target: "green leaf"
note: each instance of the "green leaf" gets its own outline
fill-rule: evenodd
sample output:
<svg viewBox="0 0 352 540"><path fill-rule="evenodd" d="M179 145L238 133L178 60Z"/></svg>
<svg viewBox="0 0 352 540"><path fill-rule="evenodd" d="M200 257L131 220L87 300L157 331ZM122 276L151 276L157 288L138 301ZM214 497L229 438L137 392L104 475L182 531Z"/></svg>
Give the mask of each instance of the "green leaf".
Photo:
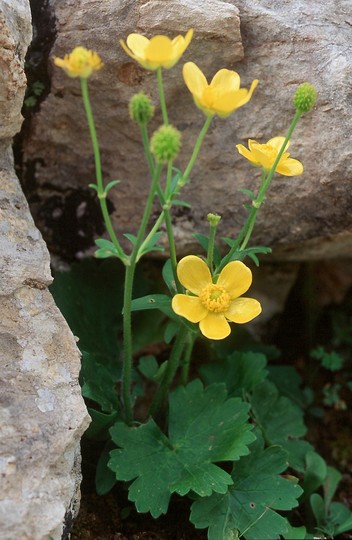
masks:
<svg viewBox="0 0 352 540"><path fill-rule="evenodd" d="M102 411L106 413L110 413L119 409L118 402L118 398L115 386L121 375L121 364L114 359L108 358L95 353L89 353L84 351L82 355L82 366L80 374L80 380L82 388L82 392L83 396L99 404Z"/></svg>
<svg viewBox="0 0 352 540"><path fill-rule="evenodd" d="M313 451L311 451L306 454L305 458L306 464L306 469L302 486L304 491L304 498L308 497L314 492L321 486L322 486L326 478L327 474L327 466L325 461L320 455Z"/></svg>
<svg viewBox="0 0 352 540"><path fill-rule="evenodd" d="M310 496L310 503L317 525L319 526L323 525L325 521L324 502L323 498L319 494L315 493Z"/></svg>
<svg viewBox="0 0 352 540"><path fill-rule="evenodd" d="M253 200L257 197L256 196L253 191L246 189L240 188L242 189L238 189L239 192L243 193L248 196L251 200Z"/></svg>
<svg viewBox="0 0 352 540"><path fill-rule="evenodd" d="M298 484L283 478L279 475L287 468L287 453L277 446L272 446L264 450L261 437L250 447L251 453L247 456L243 457L234 466L232 474L233 482L227 493L222 495L215 493L209 497L197 500L192 505L190 521L198 528L209 527L208 540L217 540L231 538L230 533L238 533L248 540L272 540L277 539L288 531L288 524L287 519L278 514L275 510L290 510L298 505L297 500L302 491Z"/></svg>
<svg viewBox="0 0 352 540"><path fill-rule="evenodd" d="M284 536L284 540L304 540L307 538L307 534L306 527L303 526L299 527L292 527L289 523L288 526L288 532L286 532Z"/></svg>
<svg viewBox="0 0 352 540"><path fill-rule="evenodd" d="M264 246L255 246L253 247L247 248L243 250L239 250L235 252L232 256L230 260L232 261L237 260L243 261L247 256L251 258L256 265L259 266L259 261L256 255L259 254L267 254L272 252L271 248ZM227 237L221 238L231 247L237 245L237 241Z"/></svg>
<svg viewBox="0 0 352 540"><path fill-rule="evenodd" d="M207 383L214 382L224 382L228 388L229 395L234 395L242 396L244 393L252 391L256 385L263 381L266 377L268 372L266 368L266 357L262 354L249 351L247 352L236 351L223 362L216 361L215 363L201 366L199 370L202 376Z"/></svg>
<svg viewBox="0 0 352 540"><path fill-rule="evenodd" d="M164 248L161 246L157 246L157 244L161 237L163 233L161 232L157 232L149 239L147 243L143 245L143 249L139 252L139 257L140 257L149 252L154 251L164 251Z"/></svg>
<svg viewBox="0 0 352 540"><path fill-rule="evenodd" d="M303 411L286 396L280 396L278 391L274 384L268 381L265 381L254 388L251 400L254 417L263 434L265 440L270 444L278 444L288 451L290 465L301 472L305 469L305 464L304 459L307 451L312 449L311 445L305 441L298 441L297 439L305 434L307 430L303 420Z"/></svg>
<svg viewBox="0 0 352 540"><path fill-rule="evenodd" d="M191 205L188 203L184 201L176 199L173 199L172 201L172 205L175 206L181 206L187 208L191 208Z"/></svg>
<svg viewBox="0 0 352 540"><path fill-rule="evenodd" d="M336 469L332 467L328 466L327 469L327 474L324 483L324 496L326 512L329 507L334 496L338 485L343 475Z"/></svg>
<svg viewBox="0 0 352 540"><path fill-rule="evenodd" d="M310 355L311 357L320 361L322 366L327 369L333 372L340 370L343 366L344 362L344 358L339 354L335 351L329 352L324 349L325 348L320 346L315 349L311 351Z"/></svg>
<svg viewBox="0 0 352 540"><path fill-rule="evenodd" d="M95 243L99 248L95 253L95 257L99 259L103 259L114 256L115 257L119 257L120 255L119 251L116 248L112 242L106 239L97 239L96 238Z"/></svg>
<svg viewBox="0 0 352 540"><path fill-rule="evenodd" d="M107 439L109 435L109 430L120 418L118 413L115 409L112 412L108 413L101 412L95 409L88 407L88 412L91 417L92 421L85 433L85 436L89 439L97 440L102 441Z"/></svg>
<svg viewBox="0 0 352 540"><path fill-rule="evenodd" d="M172 264L171 259L168 259L165 263L162 269L162 274L164 281L168 288L171 294L174 295L177 291L175 282L174 275L172 268Z"/></svg>
<svg viewBox="0 0 352 540"><path fill-rule="evenodd" d="M106 192L104 193L108 193L112 188L120 183L120 181L118 180L114 180L112 181L111 181L106 185L104 191Z"/></svg>
<svg viewBox="0 0 352 540"><path fill-rule="evenodd" d="M147 355L149 356L143 356L139 359L138 368L141 373L148 379L152 380L156 374L159 368L159 365L155 357L151 355Z"/></svg>
<svg viewBox="0 0 352 540"><path fill-rule="evenodd" d="M236 398L227 399L225 385L212 385L205 389L198 379L185 386L177 388L169 397L169 436L164 435L152 419L148 423L135 428L128 427L120 422L111 429L112 440L121 448L112 451L109 466L115 473L118 480L133 481L129 488L129 500L134 501L139 512L150 512L154 518L166 513L171 495L174 491L184 496L191 490L203 497L214 492L225 493L228 485L232 483L230 475L213 463L219 461L237 460L242 455L248 453L248 445L254 439L248 419L248 405Z"/></svg>
<svg viewBox="0 0 352 540"><path fill-rule="evenodd" d="M137 239L138 238L134 235L129 233L124 233L123 236L129 240L131 242L132 246L135 246Z"/></svg>
<svg viewBox="0 0 352 540"><path fill-rule="evenodd" d="M143 297L134 299L131 306L132 311L137 311L158 309L169 316L170 310L172 314L173 312L171 306L171 299L168 295L160 294L148 295Z"/></svg>
<svg viewBox="0 0 352 540"><path fill-rule="evenodd" d="M115 445L109 440L106 444L102 452L99 457L96 469L95 478L95 484L96 490L98 495L104 495L110 492L116 483L116 476L107 465L110 458L110 451L115 448Z"/></svg>
<svg viewBox="0 0 352 540"><path fill-rule="evenodd" d="M180 329L180 325L174 321L170 321L167 325L165 329L164 338L164 340L166 344L170 344L172 340L176 335Z"/></svg>
<svg viewBox="0 0 352 540"><path fill-rule="evenodd" d="M352 513L344 504L340 503L332 503L331 508L332 515L334 516L334 520L336 524L335 533L337 535L345 533L352 531Z"/></svg>
<svg viewBox="0 0 352 540"><path fill-rule="evenodd" d="M311 393L307 393L307 388L302 389L302 380L296 369L292 366L278 365L268 366L269 372L269 378L275 385L278 389L280 393L288 397L302 408L307 407L311 402L312 398Z"/></svg>

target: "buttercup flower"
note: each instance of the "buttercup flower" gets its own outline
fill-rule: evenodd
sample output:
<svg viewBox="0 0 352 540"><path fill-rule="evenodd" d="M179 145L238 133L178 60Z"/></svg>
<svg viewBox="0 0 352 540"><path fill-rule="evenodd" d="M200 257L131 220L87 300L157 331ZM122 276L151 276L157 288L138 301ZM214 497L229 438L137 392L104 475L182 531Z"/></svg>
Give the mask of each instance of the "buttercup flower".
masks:
<svg viewBox="0 0 352 540"><path fill-rule="evenodd" d="M250 269L243 263L239 261L233 261L227 264L221 272L216 283L214 283L208 266L200 257L189 255L180 260L177 267L177 273L180 283L192 294L176 294L172 300L172 307L176 314L184 317L192 323L199 323L199 327L203 335L208 338L218 340L223 339L229 335L231 331L228 321L242 324L250 321L261 313L261 305L256 299L239 297L248 290L252 281L252 274Z"/></svg>
<svg viewBox="0 0 352 540"><path fill-rule="evenodd" d="M130 34L127 38L127 45L123 40L119 40L121 45L127 54L135 60L146 69L151 70L155 70L160 67L168 69L172 68L179 60L191 41L194 32L191 28L187 33L185 37L179 35L172 40L166 36L160 35L155 36L149 40L149 39L142 35L134 33Z"/></svg>
<svg viewBox="0 0 352 540"><path fill-rule="evenodd" d="M95 51L89 50L83 47L76 47L69 55L65 55L63 59L54 56L54 61L55 65L63 69L67 75L73 78L77 77L88 78L93 72L102 68L103 64L100 57Z"/></svg>
<svg viewBox="0 0 352 540"><path fill-rule="evenodd" d="M253 140L248 140L248 144L249 150L241 144L236 145L238 152L256 166L263 168L265 171L269 171L273 165L284 142L285 138L283 137L274 137L264 144L261 144ZM295 159L288 157L291 155L286 151L290 143L288 142L277 166L275 170L277 173L287 176L296 176L303 173L303 166L301 162Z"/></svg>
<svg viewBox="0 0 352 540"><path fill-rule="evenodd" d="M183 75L185 83L192 94L196 105L207 115L217 115L221 117L226 117L240 107L249 102L258 83L258 79L253 81L249 90L240 87L240 76L234 71L223 69L217 72L209 85L201 70L192 62L187 62L183 68Z"/></svg>

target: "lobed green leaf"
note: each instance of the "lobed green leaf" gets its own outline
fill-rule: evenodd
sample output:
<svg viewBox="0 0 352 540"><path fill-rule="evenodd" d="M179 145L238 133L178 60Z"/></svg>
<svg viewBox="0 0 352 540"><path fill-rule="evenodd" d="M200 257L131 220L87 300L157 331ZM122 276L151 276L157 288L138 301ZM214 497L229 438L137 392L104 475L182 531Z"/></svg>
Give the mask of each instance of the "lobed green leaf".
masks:
<svg viewBox="0 0 352 540"><path fill-rule="evenodd" d="M118 480L133 481L129 489L129 499L134 501L139 512L150 512L154 518L166 512L172 492L184 495L192 491L203 497L213 492L225 493L232 480L230 475L213 462L220 461L235 460L248 453L248 445L254 439L248 419L248 405L237 398L228 399L225 386L216 384L205 389L198 379L185 386L178 388L169 396L169 436L164 435L152 419L148 423L135 428L128 427L121 423L116 424L111 430L112 439L119 448L111 452L111 458L108 465L115 473Z"/></svg>

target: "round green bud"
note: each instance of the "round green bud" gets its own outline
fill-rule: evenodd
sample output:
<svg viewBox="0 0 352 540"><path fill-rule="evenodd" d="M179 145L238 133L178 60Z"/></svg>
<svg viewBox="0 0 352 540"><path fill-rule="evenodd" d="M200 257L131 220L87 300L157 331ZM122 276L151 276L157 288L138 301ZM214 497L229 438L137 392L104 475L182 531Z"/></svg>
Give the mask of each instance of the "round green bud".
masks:
<svg viewBox="0 0 352 540"><path fill-rule="evenodd" d="M210 213L207 215L207 219L209 223L212 227L216 227L221 219L221 216L220 216L216 214Z"/></svg>
<svg viewBox="0 0 352 540"><path fill-rule="evenodd" d="M155 131L151 139L150 146L152 152L157 162L166 162L174 159L178 155L181 145L181 133L177 129L170 125L163 125Z"/></svg>
<svg viewBox="0 0 352 540"><path fill-rule="evenodd" d="M129 112L131 119L139 125L146 125L150 121L153 116L154 112L154 107L151 102L148 96L147 96L142 92L134 95L131 99L129 103Z"/></svg>
<svg viewBox="0 0 352 540"><path fill-rule="evenodd" d="M316 100L317 94L316 90L315 90L314 86L307 82L300 85L297 89L294 96L293 101L296 110L302 112L302 113L310 111L314 105Z"/></svg>

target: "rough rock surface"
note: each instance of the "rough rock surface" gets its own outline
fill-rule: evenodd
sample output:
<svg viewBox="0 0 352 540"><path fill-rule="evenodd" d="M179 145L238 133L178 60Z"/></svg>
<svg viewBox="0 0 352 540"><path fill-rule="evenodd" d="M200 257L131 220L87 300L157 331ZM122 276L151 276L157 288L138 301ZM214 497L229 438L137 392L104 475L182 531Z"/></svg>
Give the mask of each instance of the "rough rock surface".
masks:
<svg viewBox="0 0 352 540"><path fill-rule="evenodd" d="M134 31L149 35L164 33L172 36L193 27L196 35L181 61L173 70L165 72L166 98L170 106L170 118L183 133L183 149L178 165L185 165L203 120L182 80L181 72L183 61L194 60L210 79L221 66L238 70L246 88L255 77L261 81L251 102L227 119L215 119L192 174L192 183L184 189L184 197L192 203L192 210L179 209L176 213L178 243L183 251L189 251L194 228L206 230L205 218L209 210L223 215L221 231L224 235L235 235L243 222L245 196L238 193L238 188L257 188L258 171L236 153L235 144L245 143L249 137L264 143L273 136L284 134L293 116L292 96L298 84L307 80L315 85L319 95L315 110L302 118L292 140L291 155L303 161L305 168L303 177L289 178L277 175L259 219L252 242L270 244L278 260L302 260L351 255L352 250L351 179L351 150L348 140L351 129L350 99L352 20L348 0L307 2L303 0L292 0L258 2L254 0L202 1L120 0L49 1L57 20L58 34L51 53L61 57L78 44L97 50L105 62L105 68L93 76L89 83L102 151L103 167L106 181L118 178L123 182L109 195L114 207L114 220L119 230L133 232L141 212L141 203L147 187L145 161L142 155L138 129L128 119L127 104L133 93L144 90L156 98L154 73L144 71L124 53L117 41ZM36 218L54 250L60 241L59 231L71 223L84 223L84 213L92 214L90 207L92 196L85 186L94 179L92 153L77 79L71 79L49 62L52 79L51 92L34 118L24 151L27 173L28 196ZM87 214L86 223L75 237L72 226L67 255L71 256L91 245L94 232ZM151 128L157 127L160 121L159 110Z"/></svg>
<svg viewBox="0 0 352 540"><path fill-rule="evenodd" d="M20 112L26 84L23 68L25 54L31 38L31 17L27 0L0 0L1 47L0 52L0 115L1 119L0 136L0 380L0 540L61 540L66 526L76 513L79 502L80 468L80 437L90 421L78 385L80 361L74 338L56 307L47 287L51 280L48 252L40 234L35 226L15 173L11 146L12 138L19 129L22 121Z"/></svg>

